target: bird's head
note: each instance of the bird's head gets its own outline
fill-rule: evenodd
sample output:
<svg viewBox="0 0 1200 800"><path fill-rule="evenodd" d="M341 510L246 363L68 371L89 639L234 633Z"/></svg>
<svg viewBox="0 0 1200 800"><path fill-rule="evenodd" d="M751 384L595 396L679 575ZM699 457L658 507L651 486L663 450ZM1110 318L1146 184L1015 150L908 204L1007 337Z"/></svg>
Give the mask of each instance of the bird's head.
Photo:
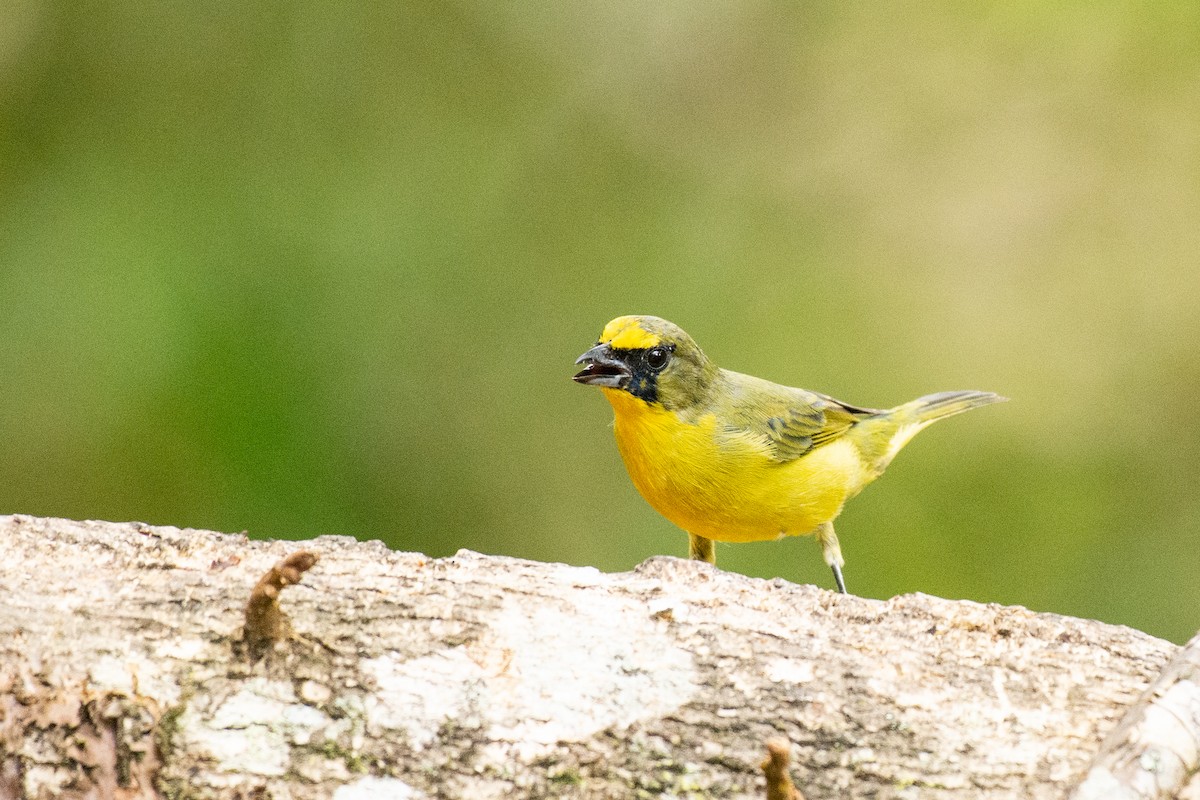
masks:
<svg viewBox="0 0 1200 800"><path fill-rule="evenodd" d="M718 371L687 333L669 321L654 316L622 316L611 321L604 329L596 345L578 358L575 363L585 366L573 379L579 383L601 387L612 392L625 392L648 403L658 403L668 409L677 410L689 407L703 401Z"/></svg>

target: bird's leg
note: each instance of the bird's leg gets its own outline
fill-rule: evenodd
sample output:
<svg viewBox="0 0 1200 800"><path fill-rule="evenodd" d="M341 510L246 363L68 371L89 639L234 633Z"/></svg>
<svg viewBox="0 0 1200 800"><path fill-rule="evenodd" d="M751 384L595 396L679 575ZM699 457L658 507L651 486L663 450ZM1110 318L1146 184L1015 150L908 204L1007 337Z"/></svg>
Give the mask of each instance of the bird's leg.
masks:
<svg viewBox="0 0 1200 800"><path fill-rule="evenodd" d="M817 541L822 546L824 560L831 567L839 593L845 594L846 590L841 569L845 562L842 556L838 539L831 522L826 522L818 527L815 534Z"/></svg>
<svg viewBox="0 0 1200 800"><path fill-rule="evenodd" d="M701 560L715 565L715 552L713 540L689 533L689 558L692 560Z"/></svg>

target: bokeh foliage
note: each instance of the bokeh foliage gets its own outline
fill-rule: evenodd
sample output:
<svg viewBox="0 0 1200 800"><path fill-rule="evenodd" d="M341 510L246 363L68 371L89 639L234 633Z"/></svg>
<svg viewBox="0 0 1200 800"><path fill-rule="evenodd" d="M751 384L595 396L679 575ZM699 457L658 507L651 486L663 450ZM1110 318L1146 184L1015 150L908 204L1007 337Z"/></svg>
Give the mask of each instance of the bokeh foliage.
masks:
<svg viewBox="0 0 1200 800"><path fill-rule="evenodd" d="M133 520L300 538L339 532L441 556L462 548L625 570L654 553L685 553L685 538L638 499L619 462L601 394L571 384L572 361L617 313L655 313L681 323L720 364L869 405L892 405L936 389L987 388L1014 398L926 431L840 519L850 589L867 597L919 591L1102 618L1180 641L1200 627L1196 390L1200 378L1200 15L1192 3L981 4L422 2L367 4L12 0L0 11L0 511ZM725 569L831 585L814 543L804 540L718 548Z"/></svg>

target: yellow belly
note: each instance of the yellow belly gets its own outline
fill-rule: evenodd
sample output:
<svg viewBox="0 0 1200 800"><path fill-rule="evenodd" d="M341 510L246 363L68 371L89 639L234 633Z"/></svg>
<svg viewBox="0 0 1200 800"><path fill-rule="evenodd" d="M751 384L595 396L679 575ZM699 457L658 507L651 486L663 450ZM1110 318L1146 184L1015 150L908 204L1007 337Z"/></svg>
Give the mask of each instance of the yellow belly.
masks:
<svg viewBox="0 0 1200 800"><path fill-rule="evenodd" d="M840 438L787 463L771 460L761 442L726 435L711 414L686 423L671 411L649 405L618 390L604 390L616 412L615 431L618 446L632 480L639 492L657 511L685 531L719 541L741 542L808 534L837 516L846 500L858 492L871 477L853 441Z"/></svg>

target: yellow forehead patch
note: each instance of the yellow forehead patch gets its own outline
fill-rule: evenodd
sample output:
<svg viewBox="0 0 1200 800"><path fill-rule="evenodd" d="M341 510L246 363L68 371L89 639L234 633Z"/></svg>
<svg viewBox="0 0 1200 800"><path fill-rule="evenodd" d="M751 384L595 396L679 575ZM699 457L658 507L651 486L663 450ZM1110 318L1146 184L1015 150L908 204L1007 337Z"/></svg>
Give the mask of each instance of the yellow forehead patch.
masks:
<svg viewBox="0 0 1200 800"><path fill-rule="evenodd" d="M641 326L640 318L636 316L622 316L613 320L606 325L600 337L600 343L606 343L617 349L637 349L653 347L661 343L661 337L656 333L652 333Z"/></svg>

